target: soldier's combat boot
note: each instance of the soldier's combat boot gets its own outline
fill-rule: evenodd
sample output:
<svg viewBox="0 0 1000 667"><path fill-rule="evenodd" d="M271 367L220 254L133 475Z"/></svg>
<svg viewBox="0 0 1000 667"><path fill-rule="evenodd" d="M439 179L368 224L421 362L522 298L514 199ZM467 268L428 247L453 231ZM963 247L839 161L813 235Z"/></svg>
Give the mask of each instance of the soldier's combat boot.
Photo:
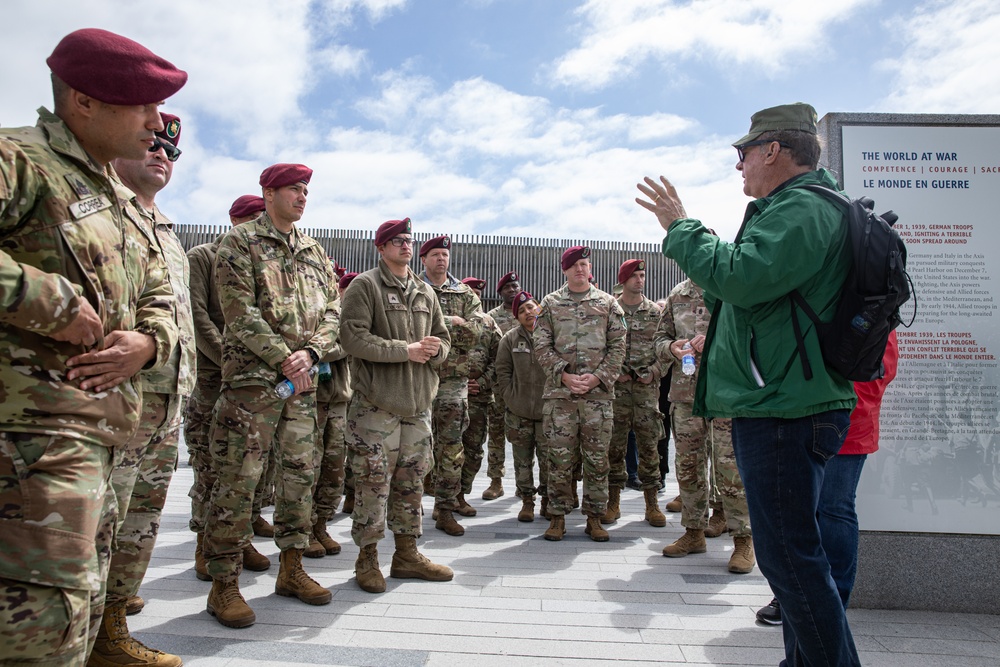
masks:
<svg viewBox="0 0 1000 667"><path fill-rule="evenodd" d="M313 558L321 558L325 556L326 552L322 545L316 537L313 531L309 535L309 541L308 546L304 549L303 554L304 557Z"/></svg>
<svg viewBox="0 0 1000 667"><path fill-rule="evenodd" d="M601 523L601 517L597 516L588 516L585 530L585 534L589 535L592 540L598 542L604 542L609 541L610 537L609 533L604 529Z"/></svg>
<svg viewBox="0 0 1000 667"><path fill-rule="evenodd" d="M565 533L565 519L564 515L557 515L553 514L551 516L549 528L544 532L544 539L551 541L558 541L562 540Z"/></svg>
<svg viewBox="0 0 1000 667"><path fill-rule="evenodd" d="M270 568L271 564L270 560L264 555L257 551L255 547L251 543L244 548L242 552L243 568L252 571L265 571Z"/></svg>
<svg viewBox="0 0 1000 667"><path fill-rule="evenodd" d="M482 497L485 500L493 500L503 496L505 492L504 491L501 478L492 478L489 487L483 492Z"/></svg>
<svg viewBox="0 0 1000 667"><path fill-rule="evenodd" d="M203 543L204 533L196 533L196 540L195 563L195 570L196 578L203 581L213 581L207 570L207 563L204 556L203 549Z"/></svg>
<svg viewBox="0 0 1000 667"><path fill-rule="evenodd" d="M644 496L646 508L645 511L645 519L652 527L664 527L666 524L666 516L658 509L657 490L654 488L648 488L644 490Z"/></svg>
<svg viewBox="0 0 1000 667"><path fill-rule="evenodd" d="M620 501L621 489L614 487L609 487L609 498L606 511L604 515L600 517L601 523L606 524L614 523L621 516L620 507Z"/></svg>
<svg viewBox="0 0 1000 667"><path fill-rule="evenodd" d="M293 548L280 552L280 567L275 586L275 594L287 597L296 597L309 605L324 605L330 602L332 595L328 589L324 588L306 574L301 561L303 550Z"/></svg>
<svg viewBox="0 0 1000 667"><path fill-rule="evenodd" d="M713 510L712 516L710 517L708 526L705 530L705 536L708 538L714 538L719 536L724 533L728 532L727 521L724 510Z"/></svg>
<svg viewBox="0 0 1000 667"><path fill-rule="evenodd" d="M453 579L453 572L451 568L433 563L416 549L416 537L408 535L394 535L395 541L395 551L391 562L390 576L394 578L413 578L431 581L449 581Z"/></svg>
<svg viewBox="0 0 1000 667"><path fill-rule="evenodd" d="M548 510L548 499L547 495L543 495L541 499L540 516L547 520L551 520L551 515Z"/></svg>
<svg viewBox="0 0 1000 667"><path fill-rule="evenodd" d="M239 589L238 581L227 583L213 581L212 589L208 597L207 608L208 613L216 618L222 625L233 628L243 628L255 624L255 614L246 602Z"/></svg>
<svg viewBox="0 0 1000 667"><path fill-rule="evenodd" d="M326 520L318 520L313 527L313 534L318 542L322 545L326 555L338 555L341 551L341 545L331 537L327 529Z"/></svg>
<svg viewBox="0 0 1000 667"><path fill-rule="evenodd" d="M749 573L753 570L755 563L755 557L751 536L741 536L739 537L734 537L734 551L728 563L728 571L734 573L745 574Z"/></svg>
<svg viewBox="0 0 1000 667"><path fill-rule="evenodd" d="M252 523L253 534L259 537L274 538L274 527L262 516L258 516Z"/></svg>
<svg viewBox="0 0 1000 667"><path fill-rule="evenodd" d="M347 488L345 491L343 506L341 512L345 514L352 514L355 504L355 489L351 488Z"/></svg>
<svg viewBox="0 0 1000 667"><path fill-rule="evenodd" d="M662 552L665 557L682 557L690 554L705 553L707 549L703 530L688 528L683 536L671 544L665 547Z"/></svg>
<svg viewBox="0 0 1000 667"><path fill-rule="evenodd" d="M530 496L522 499L522 507L517 517L520 522L534 522L534 498Z"/></svg>
<svg viewBox="0 0 1000 667"><path fill-rule="evenodd" d="M100 624L93 651L87 663L88 667L119 667L123 665L146 665L160 667L180 667L183 663L180 657L149 648L131 636L127 627L126 614L126 602L123 601L105 608Z"/></svg>
<svg viewBox="0 0 1000 667"><path fill-rule="evenodd" d="M459 493L457 499L459 506L456 512L461 515L467 517L473 517L477 515L477 510L466 501L464 493Z"/></svg>
<svg viewBox="0 0 1000 667"><path fill-rule="evenodd" d="M126 602L126 615L130 616L140 613L143 609L145 605L144 599L137 595L135 596L130 596Z"/></svg>
<svg viewBox="0 0 1000 667"><path fill-rule="evenodd" d="M465 530L455 519L452 510L439 509L437 519L435 525L436 529L444 531L449 535L456 536L464 535Z"/></svg>
<svg viewBox="0 0 1000 667"><path fill-rule="evenodd" d="M681 496L679 495L672 500L667 502L665 506L665 509L670 512L681 512L682 508L682 503Z"/></svg>
<svg viewBox="0 0 1000 667"><path fill-rule="evenodd" d="M370 593L383 593L386 588L386 582L381 572L378 560L377 545L374 543L361 547L355 566L356 581L361 589Z"/></svg>

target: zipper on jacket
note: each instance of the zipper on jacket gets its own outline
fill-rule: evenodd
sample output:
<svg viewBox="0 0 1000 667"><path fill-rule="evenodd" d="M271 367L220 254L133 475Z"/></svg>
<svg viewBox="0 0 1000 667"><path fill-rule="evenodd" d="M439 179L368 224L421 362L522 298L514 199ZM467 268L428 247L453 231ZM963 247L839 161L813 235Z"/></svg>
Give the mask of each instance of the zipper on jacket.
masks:
<svg viewBox="0 0 1000 667"><path fill-rule="evenodd" d="M755 381L759 388L765 388L765 382L759 370L755 361L756 353L756 342L754 330L751 328L750 337L750 343L749 360L751 373Z"/></svg>

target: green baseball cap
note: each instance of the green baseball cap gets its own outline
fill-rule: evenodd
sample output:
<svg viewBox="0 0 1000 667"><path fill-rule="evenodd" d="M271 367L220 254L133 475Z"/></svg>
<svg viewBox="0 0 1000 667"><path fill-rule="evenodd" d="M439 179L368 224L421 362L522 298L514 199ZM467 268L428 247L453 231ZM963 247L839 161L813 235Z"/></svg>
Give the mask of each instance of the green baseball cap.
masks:
<svg viewBox="0 0 1000 667"><path fill-rule="evenodd" d="M754 113L751 118L751 126L749 132L743 137L732 144L736 148L757 139L761 134L769 131L784 130L796 130L813 134L817 134L817 113L811 105L803 103L794 103L768 108Z"/></svg>

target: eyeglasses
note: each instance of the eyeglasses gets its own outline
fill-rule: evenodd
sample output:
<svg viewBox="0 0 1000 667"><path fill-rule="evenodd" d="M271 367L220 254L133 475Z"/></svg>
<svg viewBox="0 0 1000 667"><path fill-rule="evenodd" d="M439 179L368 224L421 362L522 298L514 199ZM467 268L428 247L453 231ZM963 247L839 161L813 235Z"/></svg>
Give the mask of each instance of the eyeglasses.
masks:
<svg viewBox="0 0 1000 667"><path fill-rule="evenodd" d="M391 244L396 247L413 246L415 242L413 238L405 238L396 236L390 239Z"/></svg>
<svg viewBox="0 0 1000 667"><path fill-rule="evenodd" d="M745 161L745 149L756 146L774 143L779 143L779 146L786 148L792 148L789 144L775 140L769 139L763 140L755 140L735 147L737 151L739 163Z"/></svg>
<svg viewBox="0 0 1000 667"><path fill-rule="evenodd" d="M176 162L180 156L182 151L169 142L157 138L152 146L147 150L153 154L162 148L164 150L167 160L171 162Z"/></svg>

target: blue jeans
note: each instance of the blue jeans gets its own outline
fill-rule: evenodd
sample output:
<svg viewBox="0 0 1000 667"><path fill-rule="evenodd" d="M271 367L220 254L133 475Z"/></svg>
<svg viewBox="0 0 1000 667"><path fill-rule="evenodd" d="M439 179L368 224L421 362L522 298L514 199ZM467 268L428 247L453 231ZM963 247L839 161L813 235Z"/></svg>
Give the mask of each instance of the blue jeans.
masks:
<svg viewBox="0 0 1000 667"><path fill-rule="evenodd" d="M824 548L817 518L826 464L840 450L849 426L849 410L835 410L796 419L764 418L733 418L733 442L738 468L745 487L757 561L781 606L786 658L781 664L790 667L840 667L860 665L844 606L831 573L831 566Z"/></svg>
<svg viewBox="0 0 1000 667"><path fill-rule="evenodd" d="M846 610L856 576L859 529L856 507L856 491L867 455L838 455L831 459L827 463L820 495L820 502L817 515L824 550L830 563L831 575L836 585L843 604Z"/></svg>

